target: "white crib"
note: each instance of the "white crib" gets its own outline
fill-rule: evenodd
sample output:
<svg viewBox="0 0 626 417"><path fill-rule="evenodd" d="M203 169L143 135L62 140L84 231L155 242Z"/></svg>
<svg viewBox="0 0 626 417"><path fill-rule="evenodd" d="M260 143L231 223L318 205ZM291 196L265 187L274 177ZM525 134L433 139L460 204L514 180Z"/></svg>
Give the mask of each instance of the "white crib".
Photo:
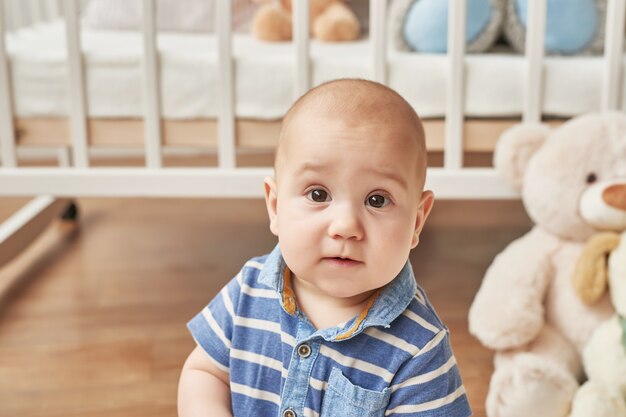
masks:
<svg viewBox="0 0 626 417"><path fill-rule="evenodd" d="M238 167L236 163L236 134L238 121L235 112L235 88L237 81L234 68L231 19L231 0L217 0L216 18L219 79L216 150L218 162L217 167L163 167L165 135L160 103L161 97L156 39L154 0L143 0L143 82L144 104L142 125L145 166L133 168L112 168L90 167L89 157L94 151L89 139L90 123L87 110L87 96L80 38L79 0L20 0L12 2L12 21L24 26L29 19L44 20L51 16L62 15L65 22L68 57L69 118L70 142L37 146L45 151L52 152L58 157L58 167L20 167L18 157L32 153L33 144L23 143L14 110L9 59L5 44L5 0L0 1L0 196L31 196L35 199L0 226L0 267L15 256L41 231L50 220L65 210L70 198L88 196L133 197L262 197L262 179L271 173L270 167L250 168ZM445 119L439 123L444 129L442 145L443 167L429 168L427 186L441 199L494 199L517 198L517 194L503 183L492 168L472 168L464 166L463 157L468 145L464 137L468 122L465 117L466 85L465 23L466 1L451 1L449 12L448 52L446 66ZM547 0L535 0L530 3L524 69L524 89L522 121L539 122L542 118L542 98L544 90L544 33ZM591 58L602 63L601 110L615 110L621 106L624 19L626 0L608 0L604 57ZM294 11L293 98L298 97L311 86L311 58L308 22L308 0L296 0ZM386 34L387 0L370 0L369 62L371 79L387 84L389 67Z"/></svg>

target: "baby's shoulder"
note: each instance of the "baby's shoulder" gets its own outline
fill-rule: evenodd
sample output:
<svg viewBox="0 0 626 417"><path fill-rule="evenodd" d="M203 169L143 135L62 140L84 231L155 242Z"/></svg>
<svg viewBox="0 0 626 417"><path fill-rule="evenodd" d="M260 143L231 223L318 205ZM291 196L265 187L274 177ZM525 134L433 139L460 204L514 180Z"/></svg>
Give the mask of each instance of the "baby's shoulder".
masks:
<svg viewBox="0 0 626 417"><path fill-rule="evenodd" d="M266 263L268 256L267 254L258 256L251 258L244 263L240 271L235 278L241 283L245 283L247 285L254 285L257 281Z"/></svg>
<svg viewBox="0 0 626 417"><path fill-rule="evenodd" d="M240 271L235 278L241 287L270 291L275 290L278 279L278 271L281 266L276 264L276 259L272 257L272 253L254 257L245 262Z"/></svg>
<svg viewBox="0 0 626 417"><path fill-rule="evenodd" d="M391 329L396 333L406 335L412 339L410 342L418 346L423 346L442 331L447 332L447 328L441 320L426 296L425 292L418 286L416 293L407 307L391 324Z"/></svg>

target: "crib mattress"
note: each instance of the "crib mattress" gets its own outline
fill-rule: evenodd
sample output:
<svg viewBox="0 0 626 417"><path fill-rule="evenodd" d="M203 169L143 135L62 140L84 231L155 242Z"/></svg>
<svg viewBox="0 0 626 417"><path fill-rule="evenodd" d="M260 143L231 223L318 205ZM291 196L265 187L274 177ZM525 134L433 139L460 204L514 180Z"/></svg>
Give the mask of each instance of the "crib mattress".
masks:
<svg viewBox="0 0 626 417"><path fill-rule="evenodd" d="M68 115L67 64L63 22L57 21L25 28L7 35L7 48L10 59L15 113L19 117L55 117ZM82 34L86 80L88 116L96 118L134 118L142 116L142 37L138 32L83 29ZM212 34L159 33L158 40L160 62L161 108L163 117L170 119L216 118L219 106L217 88L219 81L216 37ZM248 35L237 33L233 37L234 68L236 80L236 116L240 118L272 120L281 118L293 100L294 60L293 46L289 43L269 43L257 41ZM522 56L507 53L471 54L467 58L465 114L471 117L514 117L521 115L524 92L525 61ZM600 108L603 62L601 57L546 57L543 108L545 115L568 117ZM440 117L445 114L447 59L445 55L418 54L389 50L388 83L408 100L422 117ZM342 77L370 77L371 58L367 39L343 44L311 43L311 76L314 85L325 80Z"/></svg>

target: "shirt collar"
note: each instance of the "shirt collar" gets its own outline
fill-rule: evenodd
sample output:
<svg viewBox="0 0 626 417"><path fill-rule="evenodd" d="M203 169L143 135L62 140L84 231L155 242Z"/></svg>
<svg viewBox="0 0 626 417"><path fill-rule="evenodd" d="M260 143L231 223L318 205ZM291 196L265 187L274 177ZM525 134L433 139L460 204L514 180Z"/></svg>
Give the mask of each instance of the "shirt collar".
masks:
<svg viewBox="0 0 626 417"><path fill-rule="evenodd" d="M368 327L373 326L380 326L389 327L390 323L402 313L408 306L416 293L417 287L410 262L407 260L399 274L388 284L377 291L359 316L352 319L344 325L322 330L318 334L325 339L331 341L345 340L354 337ZM284 311L291 315L296 315L295 298L289 284L285 289L285 283L289 283L290 275L289 271L285 274L287 267L278 244L267 257L258 279L260 283L273 289L280 295L279 300Z"/></svg>

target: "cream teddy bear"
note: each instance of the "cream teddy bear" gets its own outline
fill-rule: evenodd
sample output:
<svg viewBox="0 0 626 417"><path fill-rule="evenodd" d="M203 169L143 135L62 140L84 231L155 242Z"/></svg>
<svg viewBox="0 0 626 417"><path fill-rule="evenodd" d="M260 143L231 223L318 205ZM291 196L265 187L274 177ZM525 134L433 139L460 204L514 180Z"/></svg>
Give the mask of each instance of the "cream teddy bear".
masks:
<svg viewBox="0 0 626 417"><path fill-rule="evenodd" d="M626 233L603 232L590 239L579 260L574 275L574 288L583 302L591 305L602 297L608 285L616 314L597 328L593 333L583 352L583 361L588 380L577 392L573 404L571 417L626 417ZM618 200L618 206L626 205L626 187L621 185L607 190L608 195L612 195L605 200ZM596 207L596 211L614 211L614 218L621 213L609 204Z"/></svg>
<svg viewBox="0 0 626 417"><path fill-rule="evenodd" d="M347 5L345 1L337 0L310 0L310 28L313 35L316 39L324 41L349 41L357 39L360 34L360 24L356 15ZM252 22L252 34L259 39L269 41L289 41L292 37L292 0L254 0L263 4L256 13Z"/></svg>
<svg viewBox="0 0 626 417"><path fill-rule="evenodd" d="M626 231L626 201L612 193L623 193L626 186L626 115L618 113L588 115L572 119L554 130L545 125L520 125L506 132L497 145L494 158L495 166L513 186L521 191L522 200L535 225L528 233L513 242L498 255L489 268L469 312L470 331L486 346L495 350L495 368L487 398L486 410L489 417L537 416L546 417L566 417L570 412L572 401L582 378L582 352L595 329L615 313L607 293L592 305L587 305L578 298L571 283L574 267L587 240L601 230ZM597 211L602 204L613 205L612 211Z"/></svg>

